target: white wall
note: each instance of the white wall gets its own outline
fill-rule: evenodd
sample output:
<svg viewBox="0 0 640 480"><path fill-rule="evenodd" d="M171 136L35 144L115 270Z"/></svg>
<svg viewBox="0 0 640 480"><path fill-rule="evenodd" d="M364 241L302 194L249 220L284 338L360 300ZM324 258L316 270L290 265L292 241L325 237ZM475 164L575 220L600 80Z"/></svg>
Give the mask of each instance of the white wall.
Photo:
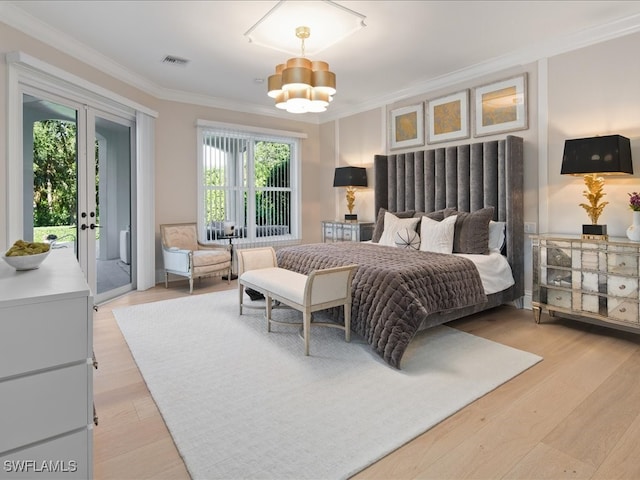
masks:
<svg viewBox="0 0 640 480"><path fill-rule="evenodd" d="M581 225L591 223L585 211L578 204L583 202L584 181L580 178L560 175L564 143L566 139L589 137L600 135L619 134L630 138L635 174L631 177L606 177L604 201L609 202L599 220L600 224L607 224L609 236L625 236L627 227L632 223L632 215L628 205L628 192L640 191L640 84L640 63L635 59L640 43L640 34L636 33L551 58L548 63L549 74L548 123L548 160L547 185L541 185L546 191L545 202L542 206L548 213L548 232L576 234L581 233Z"/></svg>

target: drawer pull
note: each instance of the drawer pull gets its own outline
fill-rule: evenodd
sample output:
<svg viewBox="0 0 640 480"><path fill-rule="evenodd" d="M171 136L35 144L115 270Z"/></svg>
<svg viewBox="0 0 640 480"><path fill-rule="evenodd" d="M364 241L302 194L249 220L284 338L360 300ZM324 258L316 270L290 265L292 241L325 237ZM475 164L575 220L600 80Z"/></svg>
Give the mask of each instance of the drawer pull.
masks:
<svg viewBox="0 0 640 480"><path fill-rule="evenodd" d="M556 296L556 298L555 299L559 301L563 299L562 298L561 296Z"/></svg>
<svg viewBox="0 0 640 480"><path fill-rule="evenodd" d="M622 307L618 310L622 313L625 313L626 312L626 308L624 307Z"/></svg>
<svg viewBox="0 0 640 480"><path fill-rule="evenodd" d="M620 291L621 290L625 290L626 289L626 285L623 284L619 286Z"/></svg>
<svg viewBox="0 0 640 480"><path fill-rule="evenodd" d="M624 262L622 262L618 265L621 267L625 267L626 265L626 263Z"/></svg>

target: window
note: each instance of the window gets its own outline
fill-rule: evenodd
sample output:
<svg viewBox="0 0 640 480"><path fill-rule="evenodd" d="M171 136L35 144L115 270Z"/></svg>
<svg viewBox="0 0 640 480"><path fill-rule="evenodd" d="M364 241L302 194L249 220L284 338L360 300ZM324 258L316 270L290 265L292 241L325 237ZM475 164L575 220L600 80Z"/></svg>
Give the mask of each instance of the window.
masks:
<svg viewBox="0 0 640 480"><path fill-rule="evenodd" d="M299 179L299 138L284 132L263 131L259 132L246 131L228 126L217 126L202 121L198 123L199 165L199 230L201 239L205 241L216 241L225 236L225 222L228 229L232 223L240 244L272 244L299 240L300 210Z"/></svg>

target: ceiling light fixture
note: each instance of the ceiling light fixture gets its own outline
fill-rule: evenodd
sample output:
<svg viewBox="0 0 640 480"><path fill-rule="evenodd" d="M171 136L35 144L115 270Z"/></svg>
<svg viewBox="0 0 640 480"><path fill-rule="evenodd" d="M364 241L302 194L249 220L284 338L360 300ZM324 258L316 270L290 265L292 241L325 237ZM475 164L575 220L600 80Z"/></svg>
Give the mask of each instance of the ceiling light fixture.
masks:
<svg viewBox="0 0 640 480"><path fill-rule="evenodd" d="M268 77L268 95L275 100L275 106L288 112L293 113L324 112L336 93L336 75L330 71L328 63L321 61L311 61L305 57L305 41L310 35L310 27L300 26L296 28L296 35L301 41L301 56L288 59L286 63L277 65L275 69L275 74Z"/></svg>

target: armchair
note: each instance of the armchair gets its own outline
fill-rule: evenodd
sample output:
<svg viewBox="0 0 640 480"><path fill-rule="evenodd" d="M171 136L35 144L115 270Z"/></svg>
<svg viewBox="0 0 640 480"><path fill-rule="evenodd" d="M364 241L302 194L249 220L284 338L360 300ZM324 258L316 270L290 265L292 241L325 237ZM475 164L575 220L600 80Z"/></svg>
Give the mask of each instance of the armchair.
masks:
<svg viewBox="0 0 640 480"><path fill-rule="evenodd" d="M183 223L179 224L165 224L160 226L162 249L165 273L165 287L168 288L168 279L169 273L189 278L189 294L193 292L193 279L210 276L221 276L226 274L228 283L230 283L232 262L230 251L228 246L202 244L198 241L196 223Z"/></svg>

